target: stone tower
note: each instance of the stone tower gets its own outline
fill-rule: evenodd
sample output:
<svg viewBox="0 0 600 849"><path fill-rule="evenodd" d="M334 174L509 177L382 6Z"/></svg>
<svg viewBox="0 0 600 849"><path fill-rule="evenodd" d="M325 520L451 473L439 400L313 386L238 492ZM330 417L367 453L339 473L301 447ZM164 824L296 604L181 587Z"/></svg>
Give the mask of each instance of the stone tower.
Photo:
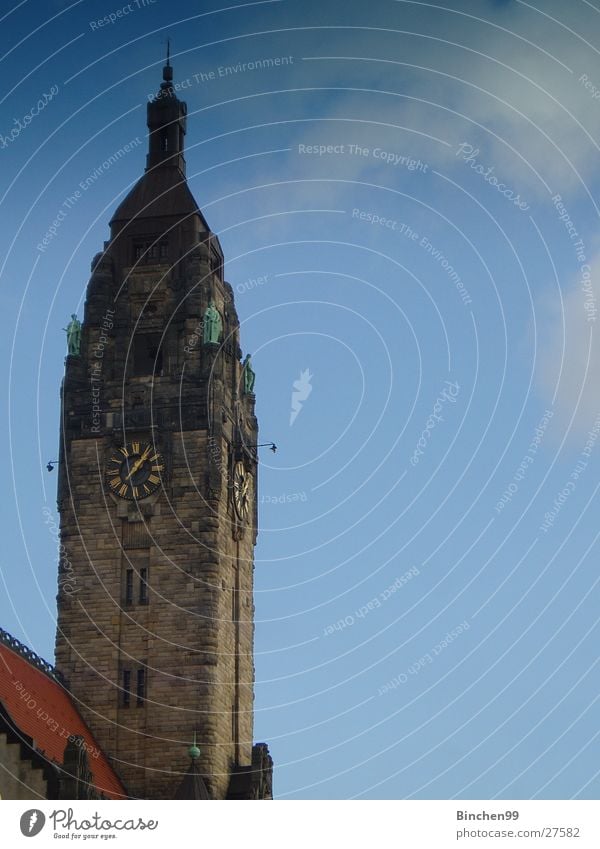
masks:
<svg viewBox="0 0 600 849"><path fill-rule="evenodd" d="M168 59L158 95L147 106L149 146L145 172L112 216L110 239L92 262L81 335L67 357L62 392L58 498L64 556L59 571L56 665L102 749L134 798L157 799L181 797L181 788L198 784L190 780L188 746L196 739L200 751L192 763L210 798L271 798L271 761L266 744L253 745L253 553L257 530L256 479L257 422L254 413L254 377L249 362L243 365L232 289L223 276L223 254L217 237L212 234L186 183L185 168L186 105L176 97Z"/></svg>

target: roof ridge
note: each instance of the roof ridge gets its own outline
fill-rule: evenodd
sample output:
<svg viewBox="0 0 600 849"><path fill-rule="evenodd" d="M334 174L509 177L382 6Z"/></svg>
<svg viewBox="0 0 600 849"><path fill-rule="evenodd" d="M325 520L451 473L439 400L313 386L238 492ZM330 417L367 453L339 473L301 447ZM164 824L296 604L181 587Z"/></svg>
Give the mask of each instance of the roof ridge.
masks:
<svg viewBox="0 0 600 849"><path fill-rule="evenodd" d="M21 656L32 665L39 669L58 683L62 683L60 675L53 665L46 661L8 632L0 627L0 644L3 644Z"/></svg>

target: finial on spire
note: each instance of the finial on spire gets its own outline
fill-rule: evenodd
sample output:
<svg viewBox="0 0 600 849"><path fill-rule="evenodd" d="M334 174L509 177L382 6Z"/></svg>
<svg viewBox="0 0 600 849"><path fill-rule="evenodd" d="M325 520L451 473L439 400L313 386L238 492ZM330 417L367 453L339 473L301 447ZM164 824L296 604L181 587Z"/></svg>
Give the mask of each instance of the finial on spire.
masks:
<svg viewBox="0 0 600 849"><path fill-rule="evenodd" d="M189 747L188 752L192 760L196 760L200 756L201 752L199 748L196 743L196 733L194 730L194 740L193 745Z"/></svg>
<svg viewBox="0 0 600 849"><path fill-rule="evenodd" d="M167 54L166 63L163 69L163 80L168 83L171 83L173 76L173 70L170 63L170 37L167 40Z"/></svg>

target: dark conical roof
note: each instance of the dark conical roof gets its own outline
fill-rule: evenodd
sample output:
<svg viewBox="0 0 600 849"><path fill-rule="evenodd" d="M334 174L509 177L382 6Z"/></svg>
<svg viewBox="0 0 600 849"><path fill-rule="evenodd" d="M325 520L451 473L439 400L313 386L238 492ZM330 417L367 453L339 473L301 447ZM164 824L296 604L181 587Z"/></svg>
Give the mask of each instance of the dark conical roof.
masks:
<svg viewBox="0 0 600 849"><path fill-rule="evenodd" d="M196 201L191 193L184 175L176 167L161 166L146 172L132 189L116 210L111 221L111 226L116 222L147 218L171 216L183 217L194 214L200 215L204 219Z"/></svg>
<svg viewBox="0 0 600 849"><path fill-rule="evenodd" d="M200 772L197 760L196 758L192 758L190 766L188 770L177 789L175 794L174 799L179 800L197 800L202 799L209 800L210 796L203 778Z"/></svg>

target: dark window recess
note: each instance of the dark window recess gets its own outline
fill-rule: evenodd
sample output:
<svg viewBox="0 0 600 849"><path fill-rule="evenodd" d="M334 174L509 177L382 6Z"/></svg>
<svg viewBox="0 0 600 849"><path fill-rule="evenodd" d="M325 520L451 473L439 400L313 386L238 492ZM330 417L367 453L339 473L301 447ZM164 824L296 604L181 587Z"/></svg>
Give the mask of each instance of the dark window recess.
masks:
<svg viewBox="0 0 600 849"><path fill-rule="evenodd" d="M140 604L148 604L149 599L148 596L148 571L147 567L142 567L140 570L139 599Z"/></svg>
<svg viewBox="0 0 600 849"><path fill-rule="evenodd" d="M168 257L168 241L153 241L135 242L133 252L134 261L139 264L154 264L160 259L164 259Z"/></svg>
<svg viewBox="0 0 600 849"><path fill-rule="evenodd" d="M164 153L168 151L168 136L167 131L166 129L161 131L161 149Z"/></svg>
<svg viewBox="0 0 600 849"><path fill-rule="evenodd" d="M131 685L131 672L128 670L124 670L123 673L122 698L122 703L123 707L130 707Z"/></svg>
<svg viewBox="0 0 600 849"><path fill-rule="evenodd" d="M133 605L133 569L126 569L125 594L125 605Z"/></svg>
<svg viewBox="0 0 600 849"><path fill-rule="evenodd" d="M138 707L142 706L146 698L146 677L144 669L138 669L137 674L137 689L136 693L137 699L137 705Z"/></svg>
<svg viewBox="0 0 600 849"><path fill-rule="evenodd" d="M163 359L162 350L160 346L161 339L161 335L157 333L145 333L137 335L134 339L134 349L133 356L134 376L161 375L163 366Z"/></svg>

